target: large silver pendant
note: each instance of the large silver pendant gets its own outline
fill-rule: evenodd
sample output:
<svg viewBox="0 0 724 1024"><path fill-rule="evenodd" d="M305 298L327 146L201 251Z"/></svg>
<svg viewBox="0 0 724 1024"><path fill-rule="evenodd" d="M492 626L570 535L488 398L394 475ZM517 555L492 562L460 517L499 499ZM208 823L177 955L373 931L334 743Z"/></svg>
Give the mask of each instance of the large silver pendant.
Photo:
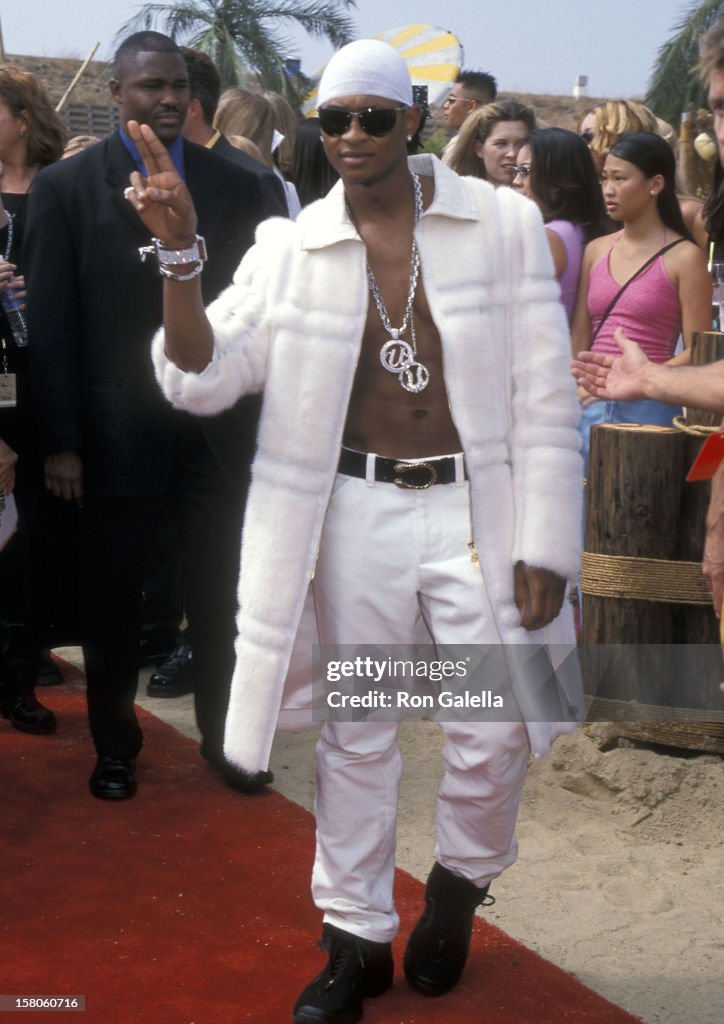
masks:
<svg viewBox="0 0 724 1024"><path fill-rule="evenodd" d="M430 375L428 369L421 363L413 361L410 365L400 372L399 379L401 386L407 391L413 393L418 393L424 390L428 384Z"/></svg>
<svg viewBox="0 0 724 1024"><path fill-rule="evenodd" d="M399 374L413 365L415 353L411 345L404 340L396 336L399 332L394 330L393 337L384 344L380 351L380 360L383 367L389 372Z"/></svg>
<svg viewBox="0 0 724 1024"><path fill-rule="evenodd" d="M420 270L420 258L413 232L411 247L410 274L407 298L401 327L393 328L373 272L368 264L367 269L368 284L383 327L390 337L382 346L380 352L380 361L386 371L396 375L402 388L410 393L420 393L428 384L430 376L428 369L417 360L417 354L413 312L414 299ZM418 223L423 211L423 201L422 188L419 177L413 174L415 200L414 221ZM401 335L407 331L409 325L411 344L402 339Z"/></svg>

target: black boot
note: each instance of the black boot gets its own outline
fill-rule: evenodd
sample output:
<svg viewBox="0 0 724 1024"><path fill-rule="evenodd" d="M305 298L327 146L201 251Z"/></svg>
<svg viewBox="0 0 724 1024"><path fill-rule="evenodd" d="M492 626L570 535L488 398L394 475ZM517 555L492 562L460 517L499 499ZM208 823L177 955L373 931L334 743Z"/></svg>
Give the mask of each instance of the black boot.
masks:
<svg viewBox="0 0 724 1024"><path fill-rule="evenodd" d="M12 624L9 630L6 641L6 647L0 655L0 715L11 720L11 725L20 731L37 735L53 733L56 729L56 720L53 712L41 704L35 696L35 685L38 663L38 648L29 629L22 624Z"/></svg>
<svg viewBox="0 0 724 1024"><path fill-rule="evenodd" d="M37 735L53 733L56 729L56 721L54 713L38 701L32 685L24 684L2 683L0 687L0 712L4 718L8 718L13 726L20 731Z"/></svg>
<svg viewBox="0 0 724 1024"><path fill-rule="evenodd" d="M161 698L173 698L183 696L193 692L195 687L195 682L193 676L194 667L192 663L192 647L190 643L182 639L175 647L170 657L161 664L151 676L146 690L148 697Z"/></svg>
<svg viewBox="0 0 724 1024"><path fill-rule="evenodd" d="M320 946L329 953L329 964L302 992L294 1007L293 1024L355 1024L362 1018L364 998L380 996L392 985L394 969L390 944L366 940L325 923Z"/></svg>
<svg viewBox="0 0 724 1024"><path fill-rule="evenodd" d="M408 983L419 992L429 996L437 996L446 993L456 985L462 973L468 956L475 910L480 905L493 905L494 897L488 897L488 887L480 889L468 880L454 874L436 862L427 880L425 895L425 910L410 936L404 958L404 970Z"/></svg>

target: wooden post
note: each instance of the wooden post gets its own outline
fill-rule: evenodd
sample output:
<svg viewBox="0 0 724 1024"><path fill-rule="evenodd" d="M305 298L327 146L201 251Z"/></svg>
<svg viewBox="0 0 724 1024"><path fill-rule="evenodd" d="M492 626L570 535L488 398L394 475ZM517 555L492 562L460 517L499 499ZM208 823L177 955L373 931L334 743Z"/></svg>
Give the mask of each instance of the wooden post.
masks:
<svg viewBox="0 0 724 1024"><path fill-rule="evenodd" d="M711 331L697 332L692 333L691 356L691 365L704 365L724 358L724 333ZM722 413L715 413L688 407L685 411L685 422L687 426L699 425L709 427L718 426L722 420Z"/></svg>
<svg viewBox="0 0 724 1024"><path fill-rule="evenodd" d="M595 426L591 433L584 560L581 581L583 596L583 629L581 659L586 694L591 704L590 718L615 722L610 728L614 734L699 749L724 751L724 722L718 688L722 667L718 627L700 569L709 484L685 484L685 475L703 439L674 428L621 424Z"/></svg>
<svg viewBox="0 0 724 1024"><path fill-rule="evenodd" d="M677 557L679 515L686 471L686 436L677 429L623 424L606 424L592 428L587 486L587 509L584 550L594 554L671 560ZM652 601L589 595L584 592L583 617L583 641L590 644L614 644L669 643L671 635L671 608Z"/></svg>
<svg viewBox="0 0 724 1024"><path fill-rule="evenodd" d="M90 51L88 55L76 74L55 108L58 113L62 110L71 94L94 55L100 44L96 42Z"/></svg>
<svg viewBox="0 0 724 1024"><path fill-rule="evenodd" d="M583 582L583 641L581 657L586 693L592 701L592 718L616 717L610 734L665 744L724 753L724 720L717 686L723 674L718 623L709 602L678 603L586 594ZM584 565L589 553L659 559L669 563L687 563L696 568L702 557L710 484L683 482L708 433L720 427L722 414L686 408L682 430L626 425L594 427L591 434L591 454L588 478ZM703 365L724 358L724 332L694 332L691 365ZM667 712L667 708L692 707L692 692L701 712ZM648 652L661 652L661 645L667 645L663 673L661 660L646 656Z"/></svg>

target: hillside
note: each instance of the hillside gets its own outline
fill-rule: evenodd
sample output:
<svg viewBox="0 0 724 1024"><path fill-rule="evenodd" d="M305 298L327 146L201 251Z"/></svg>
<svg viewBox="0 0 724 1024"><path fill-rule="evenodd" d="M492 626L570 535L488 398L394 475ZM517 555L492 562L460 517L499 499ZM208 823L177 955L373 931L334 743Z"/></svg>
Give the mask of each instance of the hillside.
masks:
<svg viewBox="0 0 724 1024"><path fill-rule="evenodd" d="M54 103L59 101L84 61L73 59L38 57L6 54L6 63L17 65L32 73L44 83ZM72 101L76 103L101 104L110 103L108 84L110 73L109 64L92 60L72 94Z"/></svg>
<svg viewBox="0 0 724 1024"><path fill-rule="evenodd" d="M570 96L559 96L544 94L525 94L499 93L499 99L515 99L532 107L541 126L553 126L576 130L579 123L584 113L596 105L605 102L603 98L589 97L575 99Z"/></svg>
<svg viewBox="0 0 724 1024"><path fill-rule="evenodd" d="M601 100L593 98L575 100L571 97L539 94L516 94L516 98L532 106L541 122L551 125L575 129L582 113ZM13 55L7 55L7 62L16 64L33 73L43 81L53 101L58 102L82 64L81 60ZM110 70L106 62L92 61L72 94L72 103L101 104L110 104L108 89ZM513 94L501 93L499 98L510 98Z"/></svg>

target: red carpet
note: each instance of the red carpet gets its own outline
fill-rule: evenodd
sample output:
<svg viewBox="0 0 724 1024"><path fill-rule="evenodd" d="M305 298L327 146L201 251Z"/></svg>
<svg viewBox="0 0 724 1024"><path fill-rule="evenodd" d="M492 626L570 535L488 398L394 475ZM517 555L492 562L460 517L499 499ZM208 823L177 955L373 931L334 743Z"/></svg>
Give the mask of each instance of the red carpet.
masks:
<svg viewBox="0 0 724 1024"><path fill-rule="evenodd" d="M322 927L308 892L313 850L313 821L310 814L273 791L251 799L231 791L200 761L195 744L149 714L141 713L147 744L139 762L137 798L115 805L92 799L86 782L94 761L80 690L43 688L41 697L58 713L59 731L55 737L27 737L0 721L3 826L0 991L4 995L85 995L87 1011L77 1018L87 1024L225 1024L287 1024L297 993L324 962L315 942ZM429 1000L407 988L399 970L392 992L367 1003L364 1024L631 1024L636 1020L482 920L476 924L470 963L458 990L440 1000ZM420 912L423 884L399 872L396 891L404 938ZM46 1022L58 1018L33 1010L19 1019ZM394 952L400 964L403 937Z"/></svg>

